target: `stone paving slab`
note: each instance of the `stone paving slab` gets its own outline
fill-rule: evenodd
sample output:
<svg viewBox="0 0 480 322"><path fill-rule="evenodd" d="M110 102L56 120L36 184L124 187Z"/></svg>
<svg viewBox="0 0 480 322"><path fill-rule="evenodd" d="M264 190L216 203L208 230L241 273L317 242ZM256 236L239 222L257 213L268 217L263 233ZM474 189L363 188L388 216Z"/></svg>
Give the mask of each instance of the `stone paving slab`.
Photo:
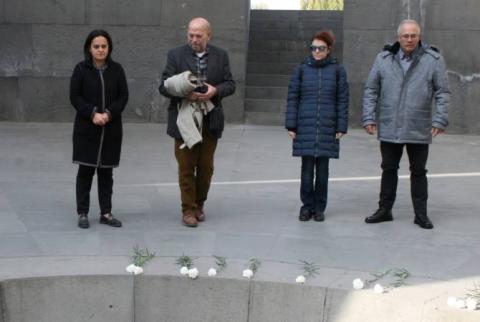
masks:
<svg viewBox="0 0 480 322"><path fill-rule="evenodd" d="M217 149L214 180L206 207L208 219L196 229L184 227L180 224L179 194L172 140L165 135L165 125L143 124L126 124L121 165L114 172L114 213L125 223L122 229L113 229L97 223L96 185L92 188L91 229L81 230L76 227L74 185L76 166L71 164L71 123L0 123L0 279L33 276L123 274L134 246L147 247L159 256L147 267L147 274L163 274L178 275L178 269L173 263L176 257L185 254L196 257L204 275L213 262L212 255L226 256L231 265L223 277L239 279L248 260L255 257L264 262L256 277L262 281L293 283L300 271L298 260L312 261L321 267L321 274L308 284L350 290L352 279L394 267L407 268L415 278L412 287L419 294L432 287L443 287L442 301L447 298L449 286L457 295L480 279L480 238L477 231L480 226L479 174L480 142L477 136L442 135L431 146L428 166L430 178L429 213L435 225L435 230L426 231L414 226L408 179L400 179L393 223L366 225L362 219L375 210L378 196L380 168L378 141L359 130L352 130L342 141L340 160L331 160L329 202L324 223L298 222L300 160L292 157L289 139L281 127L229 125ZM402 160L400 174L408 176L408 162Z"/></svg>

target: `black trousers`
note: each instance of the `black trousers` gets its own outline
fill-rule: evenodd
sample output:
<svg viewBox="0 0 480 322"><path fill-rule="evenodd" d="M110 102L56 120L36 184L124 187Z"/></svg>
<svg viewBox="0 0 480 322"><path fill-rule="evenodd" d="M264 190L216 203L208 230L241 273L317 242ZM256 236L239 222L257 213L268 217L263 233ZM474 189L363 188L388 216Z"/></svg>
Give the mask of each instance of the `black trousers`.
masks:
<svg viewBox="0 0 480 322"><path fill-rule="evenodd" d="M417 215L427 215L427 210L428 188L426 164L428 158L429 144L401 144L385 142L381 142L380 145L382 160L381 166L383 171L381 181L381 186L379 208L391 209L395 202L398 180L398 169L405 145L408 156L410 165L410 173L411 195L415 213Z"/></svg>
<svg viewBox="0 0 480 322"><path fill-rule="evenodd" d="M113 168L99 168L83 165L79 165L76 181L76 190L77 212L79 214L88 214L90 202L90 192L94 174L97 172L98 195L101 214L111 213L112 206L113 180Z"/></svg>

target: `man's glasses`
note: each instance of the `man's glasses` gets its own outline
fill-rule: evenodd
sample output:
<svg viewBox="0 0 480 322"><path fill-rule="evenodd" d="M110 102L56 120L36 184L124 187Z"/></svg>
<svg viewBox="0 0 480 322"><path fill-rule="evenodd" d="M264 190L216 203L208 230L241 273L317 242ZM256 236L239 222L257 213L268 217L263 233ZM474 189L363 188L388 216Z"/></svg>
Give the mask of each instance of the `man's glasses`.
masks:
<svg viewBox="0 0 480 322"><path fill-rule="evenodd" d="M95 49L103 48L101 49L107 49L108 47L109 46L104 44L102 45L93 45L91 46Z"/></svg>
<svg viewBox="0 0 480 322"><path fill-rule="evenodd" d="M310 45L312 46L309 47L312 52L317 52L315 51L323 52L327 51L328 47L323 45L319 46Z"/></svg>
<svg viewBox="0 0 480 322"><path fill-rule="evenodd" d="M404 34L400 36L401 38L406 39L404 40L410 39L414 40L418 38L418 35L416 34Z"/></svg>

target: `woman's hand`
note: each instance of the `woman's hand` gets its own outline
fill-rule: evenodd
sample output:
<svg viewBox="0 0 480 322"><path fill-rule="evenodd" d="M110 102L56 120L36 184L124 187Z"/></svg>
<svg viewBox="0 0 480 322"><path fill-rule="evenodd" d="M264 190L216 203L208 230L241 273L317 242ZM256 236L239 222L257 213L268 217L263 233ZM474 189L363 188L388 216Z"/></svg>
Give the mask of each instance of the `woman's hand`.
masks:
<svg viewBox="0 0 480 322"><path fill-rule="evenodd" d="M288 131L288 135L289 135L291 139L295 139L296 137L296 132L290 131Z"/></svg>
<svg viewBox="0 0 480 322"><path fill-rule="evenodd" d="M336 132L336 139L338 140L344 136L346 134L341 132Z"/></svg>
<svg viewBox="0 0 480 322"><path fill-rule="evenodd" d="M93 118L92 120L95 125L100 126L104 126L110 119L108 113L95 113Z"/></svg>

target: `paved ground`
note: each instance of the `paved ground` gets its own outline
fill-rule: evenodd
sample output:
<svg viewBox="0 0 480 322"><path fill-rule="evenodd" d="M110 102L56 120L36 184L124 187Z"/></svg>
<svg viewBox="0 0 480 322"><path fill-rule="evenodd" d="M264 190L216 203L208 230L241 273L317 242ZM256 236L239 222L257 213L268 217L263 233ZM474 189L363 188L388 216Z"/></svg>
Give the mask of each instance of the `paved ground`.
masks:
<svg viewBox="0 0 480 322"><path fill-rule="evenodd" d="M405 267L416 277L419 284L423 281L480 281L480 197L480 140L477 136L442 135L431 146L429 162L430 188L429 213L435 225L432 231L423 230L414 225L408 180L400 180L393 222L374 225L366 225L362 220L376 209L379 186L379 152L377 140L359 130L353 130L342 140L341 159L331 161L329 201L325 223L299 222L297 218L299 207L299 159L291 157L290 142L283 128L239 125L228 126L217 150L214 181L206 207L207 221L195 230L180 224L179 194L172 140L166 136L164 125L140 124L126 124L121 166L114 173L114 212L125 226L118 230L97 223L96 189L92 190L91 229L79 230L76 225L74 190L76 166L71 163L71 124L0 123L0 279L33 275L92 273L110 274L123 273L133 246L137 244L155 252L160 257L150 264L150 273L175 272L174 259L183 254L198 257L197 261L207 269L212 263L212 255L225 255L232 264L228 275L239 276L236 266L243 267L250 258L256 257L264 262L258 275L271 280L292 281L299 272L298 260L312 261L321 266L322 272L316 283L349 287L352 277L394 267ZM408 165L404 161L400 174L408 174Z"/></svg>

